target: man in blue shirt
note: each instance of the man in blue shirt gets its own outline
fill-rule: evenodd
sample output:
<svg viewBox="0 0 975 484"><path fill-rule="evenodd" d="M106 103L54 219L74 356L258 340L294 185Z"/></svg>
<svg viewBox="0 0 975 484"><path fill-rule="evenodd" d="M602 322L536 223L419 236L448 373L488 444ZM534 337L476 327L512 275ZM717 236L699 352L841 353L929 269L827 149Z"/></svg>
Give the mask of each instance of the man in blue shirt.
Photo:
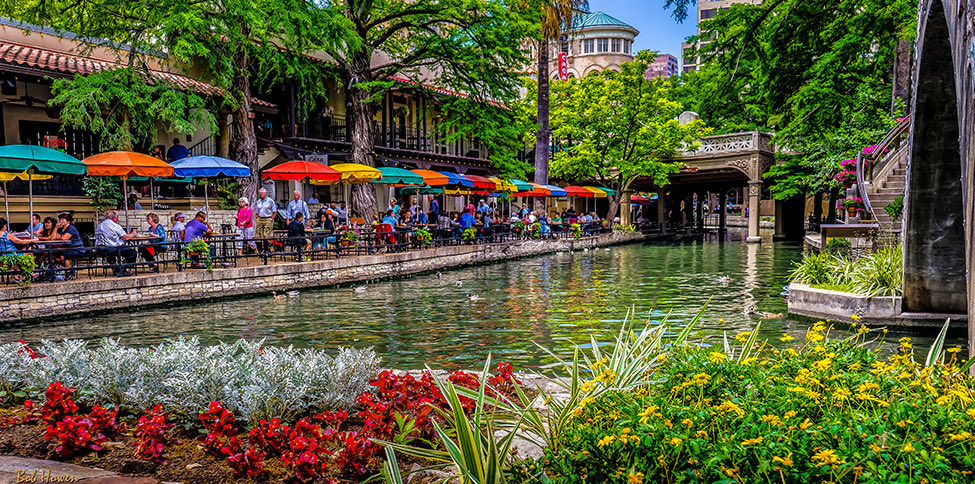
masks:
<svg viewBox="0 0 975 484"><path fill-rule="evenodd" d="M440 208L438 200L435 197L431 195L430 198L430 223L438 223Z"/></svg>
<svg viewBox="0 0 975 484"><path fill-rule="evenodd" d="M462 229L465 230L469 228L473 227L476 221L473 215L465 211L460 218L460 224Z"/></svg>
<svg viewBox="0 0 975 484"><path fill-rule="evenodd" d="M295 215L301 212L305 220L310 219L307 203L301 199L301 195L299 191L295 190L293 194L293 200L289 202L287 209L288 218L287 223L290 224L291 220L295 219Z"/></svg>
<svg viewBox="0 0 975 484"><path fill-rule="evenodd" d="M489 205L487 205L484 199L481 199L477 207L477 211L483 214L485 214L490 213L491 209Z"/></svg>
<svg viewBox="0 0 975 484"><path fill-rule="evenodd" d="M174 161L185 158L190 156L189 150L184 146L180 144L180 140L177 138L173 138L173 146L169 148L167 153L167 157L169 161Z"/></svg>

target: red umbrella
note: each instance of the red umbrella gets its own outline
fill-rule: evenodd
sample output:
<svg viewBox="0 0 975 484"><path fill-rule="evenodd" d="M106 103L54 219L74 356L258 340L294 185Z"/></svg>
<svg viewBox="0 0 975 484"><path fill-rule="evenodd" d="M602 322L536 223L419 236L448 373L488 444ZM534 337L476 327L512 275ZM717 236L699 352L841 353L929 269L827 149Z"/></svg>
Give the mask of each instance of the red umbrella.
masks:
<svg viewBox="0 0 975 484"><path fill-rule="evenodd" d="M342 175L340 172L326 165L312 161L297 160L293 161L289 161L263 171L262 175L264 179L268 179L286 181L296 181L303 180L307 178L321 182L340 182Z"/></svg>
<svg viewBox="0 0 975 484"><path fill-rule="evenodd" d="M594 196L593 192L579 186L567 186L562 189L567 192L568 196L577 197L584 197L589 198Z"/></svg>
<svg viewBox="0 0 975 484"><path fill-rule="evenodd" d="M482 189L492 191L496 189L496 184L492 181L487 178L479 176L473 175L463 175L467 178L473 182L473 188L478 189Z"/></svg>

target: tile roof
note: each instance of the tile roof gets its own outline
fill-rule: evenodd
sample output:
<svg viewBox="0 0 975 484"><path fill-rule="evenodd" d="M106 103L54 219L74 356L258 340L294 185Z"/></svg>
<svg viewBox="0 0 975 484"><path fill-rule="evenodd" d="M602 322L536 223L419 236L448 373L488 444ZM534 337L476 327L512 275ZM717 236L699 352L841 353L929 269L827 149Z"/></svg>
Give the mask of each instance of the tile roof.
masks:
<svg viewBox="0 0 975 484"><path fill-rule="evenodd" d="M401 77L390 75L388 79L401 84L416 86L441 94L449 96L464 98L470 97L469 94L454 91L437 87L430 84L423 84ZM487 103L498 107L507 108L507 106L503 103L491 100L486 100Z"/></svg>
<svg viewBox="0 0 975 484"><path fill-rule="evenodd" d="M7 63L70 74L91 74L120 67L117 63L87 57L82 55L57 51L34 46L29 46L0 39L0 63ZM222 89L186 76L158 70L150 70L150 75L154 78L171 84L181 89L190 90L203 94L220 96L224 94Z"/></svg>
<svg viewBox="0 0 975 484"><path fill-rule="evenodd" d="M611 16L603 12L598 11L594 12L577 12L572 21L572 29L579 29L597 27L610 27L630 29L636 31L634 27Z"/></svg>

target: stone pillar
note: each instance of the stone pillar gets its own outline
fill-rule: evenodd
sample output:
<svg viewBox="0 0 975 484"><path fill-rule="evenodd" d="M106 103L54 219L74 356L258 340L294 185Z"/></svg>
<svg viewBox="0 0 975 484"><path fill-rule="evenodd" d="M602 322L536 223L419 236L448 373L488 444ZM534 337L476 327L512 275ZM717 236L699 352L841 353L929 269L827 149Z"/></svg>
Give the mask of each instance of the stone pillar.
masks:
<svg viewBox="0 0 975 484"><path fill-rule="evenodd" d="M666 199L666 194L665 190L661 189L657 192L658 194L657 205L657 220L660 227L661 232L665 234L667 233L667 222Z"/></svg>
<svg viewBox="0 0 975 484"><path fill-rule="evenodd" d="M786 238L784 201L780 200L774 200L774 231L773 240L781 240Z"/></svg>
<svg viewBox="0 0 975 484"><path fill-rule="evenodd" d="M620 207L620 217L622 225L627 225L631 224L632 216L632 207L630 198L632 194L632 192L628 190L626 191L622 191Z"/></svg>
<svg viewBox="0 0 975 484"><path fill-rule="evenodd" d="M226 158L229 156L229 151L230 131L228 121L228 114L224 112L220 112L216 117L217 125L217 130L214 134L216 147L216 156Z"/></svg>
<svg viewBox="0 0 975 484"><path fill-rule="evenodd" d="M718 198L719 208L720 206L719 217L719 232L725 232L727 229L727 188L722 188Z"/></svg>
<svg viewBox="0 0 975 484"><path fill-rule="evenodd" d="M750 180L748 183L748 208L749 212L748 221L748 230L746 242L753 243L761 242L760 229L760 201L762 182L761 180Z"/></svg>
<svg viewBox="0 0 975 484"><path fill-rule="evenodd" d="M698 230L703 230L704 226L704 216L703 207L705 199L705 196L703 192L697 192L696 222L696 226Z"/></svg>

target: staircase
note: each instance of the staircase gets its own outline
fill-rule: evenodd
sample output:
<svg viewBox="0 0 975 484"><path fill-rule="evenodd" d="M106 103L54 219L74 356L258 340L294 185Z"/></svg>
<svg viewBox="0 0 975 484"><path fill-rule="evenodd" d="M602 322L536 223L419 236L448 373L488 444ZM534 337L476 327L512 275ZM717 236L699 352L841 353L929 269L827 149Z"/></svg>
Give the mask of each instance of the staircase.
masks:
<svg viewBox="0 0 975 484"><path fill-rule="evenodd" d="M907 148L906 144L893 154L888 166L876 175L871 185L865 189L865 193L873 210L873 216L882 228L897 231L901 229L901 218L894 222L884 209L885 206L893 202L896 198L904 195L905 191L907 164Z"/></svg>

